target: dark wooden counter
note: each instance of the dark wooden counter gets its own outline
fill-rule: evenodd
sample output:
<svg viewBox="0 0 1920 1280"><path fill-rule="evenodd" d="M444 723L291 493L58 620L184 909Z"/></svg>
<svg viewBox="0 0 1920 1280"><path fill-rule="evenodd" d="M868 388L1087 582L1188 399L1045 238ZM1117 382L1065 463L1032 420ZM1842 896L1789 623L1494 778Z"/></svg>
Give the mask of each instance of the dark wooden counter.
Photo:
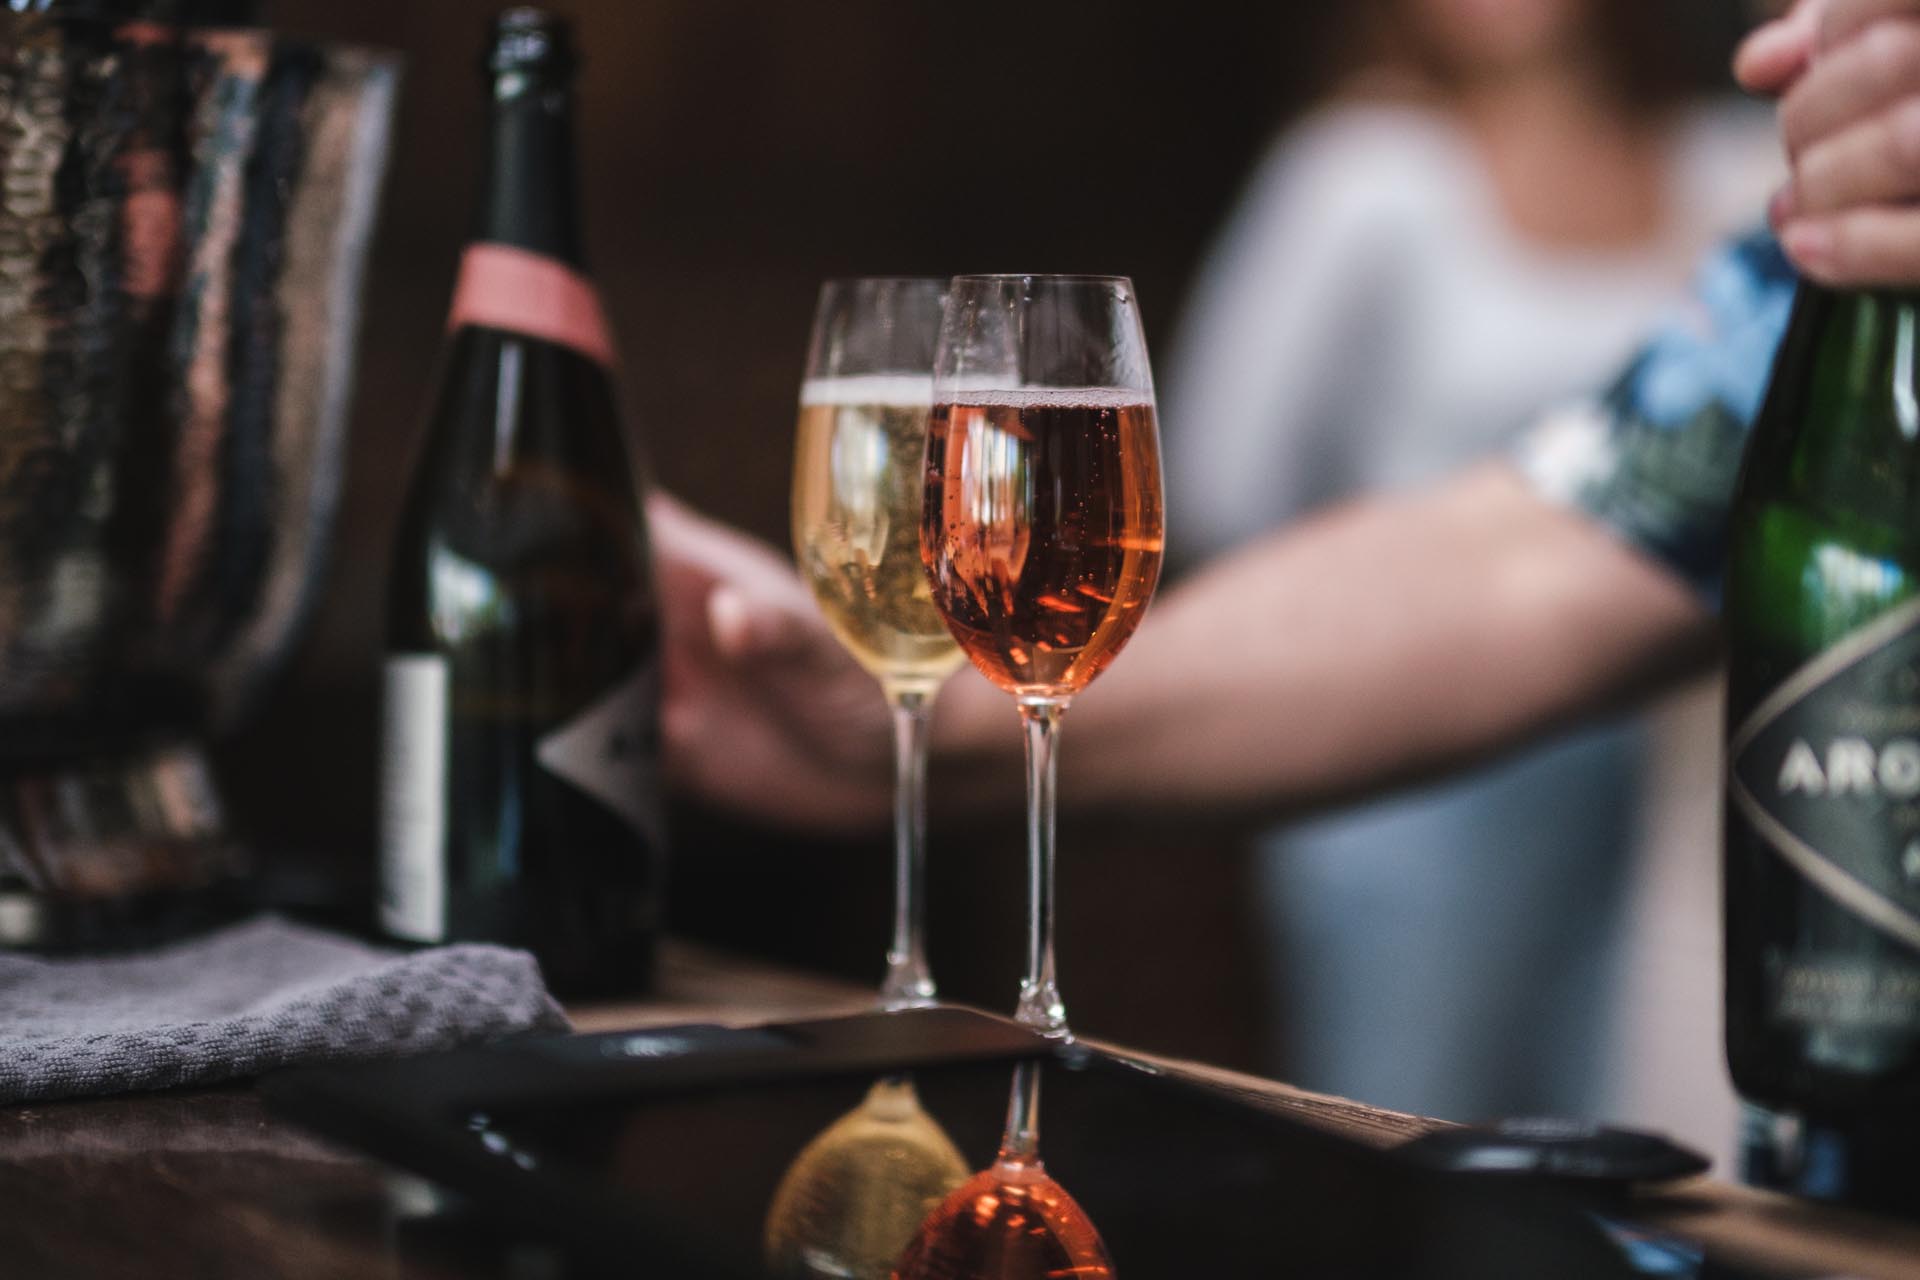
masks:
<svg viewBox="0 0 1920 1280"><path fill-rule="evenodd" d="M249 1088L231 1088L0 1109L0 1274L46 1280L132 1276L168 1279L437 1280L454 1277L521 1277L553 1274L540 1257L501 1258L482 1236L436 1224L437 1194L429 1184L315 1140L269 1117ZM1701 1179L1645 1199L1645 1216L1742 1258L1817 1275L1883 1280L1920 1276L1920 1229L1846 1214ZM659 997L643 1004L578 1010L575 1021L584 1031L702 1021L735 1024L845 1014L870 1008L871 993L675 945L665 955ZM1163 1064L1260 1103L1365 1142L1386 1145L1419 1133L1431 1123L1188 1063Z"/></svg>

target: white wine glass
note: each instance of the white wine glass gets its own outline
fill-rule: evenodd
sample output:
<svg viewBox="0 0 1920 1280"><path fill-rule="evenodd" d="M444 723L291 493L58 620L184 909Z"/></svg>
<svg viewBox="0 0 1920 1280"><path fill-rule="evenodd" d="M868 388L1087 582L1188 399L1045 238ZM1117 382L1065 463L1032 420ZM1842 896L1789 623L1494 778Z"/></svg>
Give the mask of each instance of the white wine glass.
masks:
<svg viewBox="0 0 1920 1280"><path fill-rule="evenodd" d="M924 449L932 389L933 354L942 314L945 281L916 278L869 278L828 281L821 289L801 396L792 497L792 529L798 565L832 629L849 652L878 680L892 711L895 739L895 912L881 1003L889 1009L927 1005L936 997L924 943L925 785L929 714L940 687L965 661L933 603L920 545Z"/></svg>

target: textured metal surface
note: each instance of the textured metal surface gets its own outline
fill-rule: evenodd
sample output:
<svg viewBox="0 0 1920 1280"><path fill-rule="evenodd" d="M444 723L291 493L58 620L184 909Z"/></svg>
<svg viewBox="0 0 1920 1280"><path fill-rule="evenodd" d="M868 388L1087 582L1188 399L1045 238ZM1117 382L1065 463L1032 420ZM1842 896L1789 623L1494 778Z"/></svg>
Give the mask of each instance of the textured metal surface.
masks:
<svg viewBox="0 0 1920 1280"><path fill-rule="evenodd" d="M257 31L180 32L150 24L107 24L0 12L0 945L94 946L134 940L202 919L215 887L244 871L196 742L238 718L291 646L315 596L342 482L357 306L397 79L392 62L364 51L290 43Z"/></svg>
<svg viewBox="0 0 1920 1280"><path fill-rule="evenodd" d="M340 489L359 287L383 165L397 72L390 61L364 51L281 42L262 32L194 33L0 14L0 764L26 765L125 752L232 723L292 643L315 593Z"/></svg>

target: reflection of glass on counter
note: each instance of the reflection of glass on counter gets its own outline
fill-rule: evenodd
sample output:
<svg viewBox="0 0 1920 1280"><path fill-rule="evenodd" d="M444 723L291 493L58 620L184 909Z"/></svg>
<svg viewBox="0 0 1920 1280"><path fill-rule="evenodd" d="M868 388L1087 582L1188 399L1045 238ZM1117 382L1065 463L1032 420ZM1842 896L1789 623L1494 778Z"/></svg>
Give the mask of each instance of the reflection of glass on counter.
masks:
<svg viewBox="0 0 1920 1280"><path fill-rule="evenodd" d="M1111 1280L1115 1272L1097 1230L1084 1211L1037 1159L1002 1158L955 1190L926 1221L902 1255L892 1274L900 1280L1045 1280L1068 1275L1077 1280Z"/></svg>
<svg viewBox="0 0 1920 1280"><path fill-rule="evenodd" d="M1072 1277L1076 1280L1112 1280L1115 1271L1098 1231L1081 1206L1047 1173L1038 1153L1039 1063L1027 1062L1016 1068L1005 1134L993 1165L959 1186L922 1222L892 1271L893 1280L1049 1280L1054 1277Z"/></svg>
<svg viewBox="0 0 1920 1280"><path fill-rule="evenodd" d="M775 1280L885 1280L916 1227L944 1197L967 1178L968 1164L944 1131L922 1107L910 1078L894 1077L877 1081L861 1104L817 1135L791 1163L774 1196L766 1222L766 1252L769 1275Z"/></svg>

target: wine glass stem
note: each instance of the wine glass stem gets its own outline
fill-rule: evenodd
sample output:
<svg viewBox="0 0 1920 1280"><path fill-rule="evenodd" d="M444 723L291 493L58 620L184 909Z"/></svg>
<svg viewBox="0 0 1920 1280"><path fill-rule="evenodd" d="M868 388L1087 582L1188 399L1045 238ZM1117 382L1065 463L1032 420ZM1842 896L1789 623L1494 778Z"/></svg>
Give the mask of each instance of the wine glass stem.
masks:
<svg viewBox="0 0 1920 1280"><path fill-rule="evenodd" d="M920 690L889 692L894 728L896 777L895 798L895 911L887 974L882 987L882 1007L892 1009L923 1006L934 1002L935 993L924 945L926 813L925 791L931 695Z"/></svg>
<svg viewBox="0 0 1920 1280"><path fill-rule="evenodd" d="M1028 803L1029 889L1029 923L1026 975L1022 982L1016 1017L1020 1023L1051 1037L1068 1038L1067 1022L1056 982L1054 937L1055 917L1055 804L1056 782L1055 748L1058 726L1066 706L1062 700L1022 698L1019 707L1025 732Z"/></svg>
<svg viewBox="0 0 1920 1280"><path fill-rule="evenodd" d="M1031 1164L1038 1163L1040 1087L1041 1062L1029 1059L1017 1065L1013 1081L1006 1124L998 1156L1000 1163Z"/></svg>

